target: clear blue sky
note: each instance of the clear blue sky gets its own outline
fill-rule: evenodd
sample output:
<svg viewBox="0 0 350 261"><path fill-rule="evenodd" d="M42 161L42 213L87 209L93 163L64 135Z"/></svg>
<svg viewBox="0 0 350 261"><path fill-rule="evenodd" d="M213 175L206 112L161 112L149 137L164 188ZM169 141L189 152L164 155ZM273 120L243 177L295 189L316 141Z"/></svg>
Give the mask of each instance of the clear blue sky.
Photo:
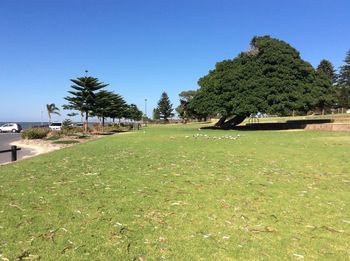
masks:
<svg viewBox="0 0 350 261"><path fill-rule="evenodd" d="M148 98L148 111L150 116L162 91L167 91L174 105L178 105L178 93L184 90L197 89L197 80L213 68L217 61L234 57L240 52L248 48L250 39L256 35L269 35L285 40L300 51L302 58L316 66L322 58L328 59L337 67L341 65L347 51L350 47L350 0L344 0L249 0L129 0L1 0L0 5L0 121L41 121L41 110L46 120L45 105L52 102L61 107L70 87L69 79L83 76L85 69L89 70L89 74L98 78L102 81L111 84L108 88L122 95L130 103L135 103L144 111L144 99Z"/></svg>

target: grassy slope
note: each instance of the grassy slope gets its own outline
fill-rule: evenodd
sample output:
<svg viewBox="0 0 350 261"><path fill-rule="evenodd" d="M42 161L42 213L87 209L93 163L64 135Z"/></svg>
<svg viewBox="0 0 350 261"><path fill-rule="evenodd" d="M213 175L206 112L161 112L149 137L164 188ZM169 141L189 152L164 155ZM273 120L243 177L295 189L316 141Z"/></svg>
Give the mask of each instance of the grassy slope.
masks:
<svg viewBox="0 0 350 261"><path fill-rule="evenodd" d="M350 255L350 163L350 135L343 133L311 132L242 132L200 131L212 135L242 135L238 140L217 140L191 137L198 132L197 126L150 127L144 132L112 136L6 166L0 166L0 254L12 260L26 251L33 255L38 255L44 260L81 260L103 260L114 255L114 260L132 260L143 256L146 260L215 259L283 260L298 259L301 255L310 260L348 259Z"/></svg>
<svg viewBox="0 0 350 261"><path fill-rule="evenodd" d="M341 123L350 124L350 114L346 113L342 113L344 114L332 114L318 115L298 116L275 117L271 117L254 119L256 121L249 121L252 120L248 118L242 123L244 124L252 122L257 122L261 123L270 122L283 122L281 123L291 120L304 120L325 119L332 119L336 123L340 122Z"/></svg>

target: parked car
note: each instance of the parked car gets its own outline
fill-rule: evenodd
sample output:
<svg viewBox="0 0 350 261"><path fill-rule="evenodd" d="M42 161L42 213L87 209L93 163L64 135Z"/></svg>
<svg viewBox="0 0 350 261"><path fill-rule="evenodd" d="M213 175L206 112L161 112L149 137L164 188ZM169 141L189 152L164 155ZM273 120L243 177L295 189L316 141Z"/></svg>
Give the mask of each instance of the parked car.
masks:
<svg viewBox="0 0 350 261"><path fill-rule="evenodd" d="M62 123L60 122L53 122L55 123L51 123L49 126L49 128L53 131L60 131L62 128Z"/></svg>
<svg viewBox="0 0 350 261"><path fill-rule="evenodd" d="M1 126L0 127L0 132L10 132L14 133L21 132L22 128L20 124L14 123L7 123Z"/></svg>
<svg viewBox="0 0 350 261"><path fill-rule="evenodd" d="M74 123L70 126L75 127L84 127L84 123Z"/></svg>

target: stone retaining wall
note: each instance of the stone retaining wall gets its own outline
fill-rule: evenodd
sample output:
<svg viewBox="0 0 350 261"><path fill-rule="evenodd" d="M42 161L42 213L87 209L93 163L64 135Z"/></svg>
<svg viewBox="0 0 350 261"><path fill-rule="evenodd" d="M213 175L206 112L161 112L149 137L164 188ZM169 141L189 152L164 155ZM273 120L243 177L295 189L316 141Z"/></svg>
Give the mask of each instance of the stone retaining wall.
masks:
<svg viewBox="0 0 350 261"><path fill-rule="evenodd" d="M350 133L350 124L307 124L305 128L305 130L312 130L329 131L349 131Z"/></svg>

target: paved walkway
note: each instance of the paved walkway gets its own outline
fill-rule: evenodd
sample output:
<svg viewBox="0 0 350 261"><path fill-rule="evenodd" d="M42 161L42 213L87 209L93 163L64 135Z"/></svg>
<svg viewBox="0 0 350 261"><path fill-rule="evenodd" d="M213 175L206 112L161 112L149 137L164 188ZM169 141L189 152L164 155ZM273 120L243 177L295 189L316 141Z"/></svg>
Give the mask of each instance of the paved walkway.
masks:
<svg viewBox="0 0 350 261"><path fill-rule="evenodd" d="M0 150L5 150L10 149L11 146L10 143L17 141L21 139L21 134L19 133L0 133ZM17 155L18 160L23 158L24 157L35 153L35 152L29 149L23 149L22 147L22 150L17 152L19 153ZM11 161L11 153L0 153L0 164L6 163Z"/></svg>

